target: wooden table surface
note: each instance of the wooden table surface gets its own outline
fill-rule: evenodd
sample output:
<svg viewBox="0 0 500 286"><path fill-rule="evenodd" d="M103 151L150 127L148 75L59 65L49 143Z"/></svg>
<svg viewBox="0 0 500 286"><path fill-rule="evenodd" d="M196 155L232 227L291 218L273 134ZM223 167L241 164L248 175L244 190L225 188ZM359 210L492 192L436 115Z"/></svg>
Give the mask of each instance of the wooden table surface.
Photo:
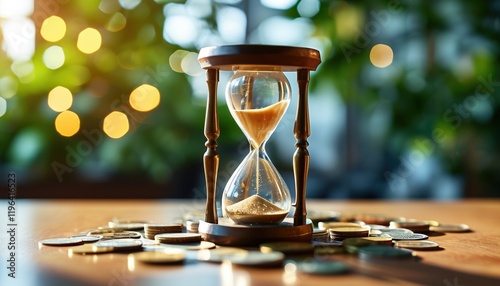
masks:
<svg viewBox="0 0 500 286"><path fill-rule="evenodd" d="M127 254L118 253L95 255L78 255L68 256L67 247L38 247L38 241L48 238L70 236L81 231L105 225L114 217L121 218L149 220L156 222L173 222L186 212L203 208L203 201L195 200L26 200L18 199L16 203L17 241L16 278L10 278L6 269L7 249L7 223L1 219L1 255L0 285L212 285L424 285L461 286L484 285L500 285L500 200L492 199L443 202L427 201L323 201L315 200L306 202L309 210L326 210L342 212L374 213L420 219L430 219L445 223L466 223L474 230L468 233L451 233L430 238L444 249L437 251L417 251L418 260L391 260L363 261L352 255L336 255L333 259L345 261L353 270L348 274L328 276L309 275L287 271L283 268L261 269L193 261L188 261L183 265L156 265L136 264L131 266L127 262ZM2 201L1 208L7 218L7 201Z"/></svg>

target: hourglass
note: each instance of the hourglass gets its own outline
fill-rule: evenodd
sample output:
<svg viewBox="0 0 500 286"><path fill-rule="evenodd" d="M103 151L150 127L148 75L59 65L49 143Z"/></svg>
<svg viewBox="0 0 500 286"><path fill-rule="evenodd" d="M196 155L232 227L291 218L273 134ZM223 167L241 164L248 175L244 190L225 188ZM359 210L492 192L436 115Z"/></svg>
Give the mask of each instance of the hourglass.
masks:
<svg viewBox="0 0 500 286"><path fill-rule="evenodd" d="M223 245L254 245L264 242L285 240L290 241L310 241L312 234L312 226L306 219L305 197L309 159L307 138L310 134L307 93L310 70L315 70L320 62L320 56L317 50L299 47L256 45L233 45L204 48L201 50L198 58L201 66L207 70L208 97L205 122L206 150L204 157L204 164L207 195L205 218L199 225L199 231L204 239ZM222 195L222 217L218 217L215 200L219 158L217 151L217 139L220 135L217 106L217 88L220 70L234 72L226 87L226 102L233 117L249 141L249 153L240 164L228 181ZM294 129L296 151L293 158L295 189L295 210L292 218L287 218L291 208L291 196L287 185L271 161L265 150L265 144L276 128L288 107L291 97L290 85L283 71L297 71L298 93L298 106Z"/></svg>

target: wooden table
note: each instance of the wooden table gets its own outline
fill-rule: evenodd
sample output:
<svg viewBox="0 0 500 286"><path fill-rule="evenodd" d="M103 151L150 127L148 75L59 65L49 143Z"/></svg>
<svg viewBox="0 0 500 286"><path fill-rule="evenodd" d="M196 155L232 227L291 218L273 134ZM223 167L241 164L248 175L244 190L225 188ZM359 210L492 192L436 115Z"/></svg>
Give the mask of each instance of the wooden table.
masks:
<svg viewBox="0 0 500 286"><path fill-rule="evenodd" d="M442 245L443 251L417 251L419 259L403 260L363 261L352 255L336 255L334 259L343 260L351 266L352 272L343 275L327 276L307 275L279 269L260 269L193 261L188 261L183 265L147 265L143 264L127 265L127 254L78 255L68 256L67 247L38 247L38 241L48 238L69 236L84 230L106 225L113 217L150 220L157 222L166 222L175 220L188 211L203 208L203 200L21 200L16 201L17 240L16 279L8 278L6 270L7 240L1 239L1 272L0 285L205 285L418 285L466 286L479 285L500 285L500 199L443 202L423 201L308 201L308 209L373 213L420 219L431 219L446 223L466 223L474 230L469 233L451 233L430 238ZM5 238L7 234L6 223L2 218L1 237ZM7 213L7 201L2 201L2 212Z"/></svg>

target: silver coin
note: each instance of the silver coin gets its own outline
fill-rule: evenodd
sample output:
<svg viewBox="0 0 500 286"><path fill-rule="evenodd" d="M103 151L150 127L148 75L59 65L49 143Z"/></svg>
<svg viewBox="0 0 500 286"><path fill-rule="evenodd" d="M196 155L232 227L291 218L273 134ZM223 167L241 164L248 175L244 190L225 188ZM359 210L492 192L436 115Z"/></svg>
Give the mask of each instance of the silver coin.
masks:
<svg viewBox="0 0 500 286"><path fill-rule="evenodd" d="M423 240L428 238L428 236L424 234L414 233L390 233L389 235L391 236L393 240Z"/></svg>
<svg viewBox="0 0 500 286"><path fill-rule="evenodd" d="M117 251L125 251L138 250L142 249L142 242L141 240L133 239L111 239L109 240L102 240L98 242L94 243L96 247L112 247Z"/></svg>
<svg viewBox="0 0 500 286"><path fill-rule="evenodd" d="M387 234L396 233L412 233L414 232L408 229L402 228L381 228L377 230L383 233L389 233Z"/></svg>
<svg viewBox="0 0 500 286"><path fill-rule="evenodd" d="M265 253L258 251L249 251L244 254L238 254L231 256L227 257L227 260L236 265L253 266L281 266L284 260L285 256L282 252L271 252Z"/></svg>
<svg viewBox="0 0 500 286"><path fill-rule="evenodd" d="M73 238L77 238L81 239L84 243L93 243L98 241L104 237L101 235L75 235L71 237Z"/></svg>
<svg viewBox="0 0 500 286"><path fill-rule="evenodd" d="M345 273L349 271L349 267L344 262L338 261L325 261L309 260L305 260L307 261L302 261L297 264L297 269L301 272L309 274L326 275L338 274Z"/></svg>
<svg viewBox="0 0 500 286"><path fill-rule="evenodd" d="M395 243L395 247L402 248L421 250L437 249L439 248L439 244L435 242L426 240L427 241L420 241L416 240L418 241L399 241Z"/></svg>
<svg viewBox="0 0 500 286"><path fill-rule="evenodd" d="M51 239L47 239L40 241L41 244L51 246L70 246L83 244L83 243L82 239L78 238L49 238Z"/></svg>

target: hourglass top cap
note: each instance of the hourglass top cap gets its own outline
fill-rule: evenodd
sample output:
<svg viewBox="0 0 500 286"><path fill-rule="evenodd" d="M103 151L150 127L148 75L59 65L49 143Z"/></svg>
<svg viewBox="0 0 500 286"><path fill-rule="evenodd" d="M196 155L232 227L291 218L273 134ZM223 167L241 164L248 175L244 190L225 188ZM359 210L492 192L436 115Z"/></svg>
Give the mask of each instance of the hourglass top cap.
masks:
<svg viewBox="0 0 500 286"><path fill-rule="evenodd" d="M214 68L222 70L233 70L234 67L249 65L254 66L270 66L274 67L279 66L284 71L294 71L301 69L315 70L321 61L319 51L310 48L287 46L263 45L226 45L222 46L214 46L202 48L199 53L198 59L203 69Z"/></svg>

